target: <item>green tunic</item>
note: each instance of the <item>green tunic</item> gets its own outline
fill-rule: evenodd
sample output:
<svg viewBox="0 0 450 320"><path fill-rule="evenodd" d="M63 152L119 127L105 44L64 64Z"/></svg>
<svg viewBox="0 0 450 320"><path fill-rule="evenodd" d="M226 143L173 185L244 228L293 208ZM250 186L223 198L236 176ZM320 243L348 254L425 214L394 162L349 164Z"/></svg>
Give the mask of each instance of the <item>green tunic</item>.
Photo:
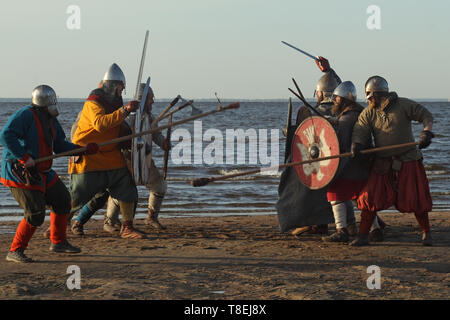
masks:
<svg viewBox="0 0 450 320"><path fill-rule="evenodd" d="M373 108L367 107L361 113L354 127L352 137L352 142L367 145L373 135L375 147L380 147L411 142L415 142L412 130L411 123L413 120L426 124L433 121L433 116L425 107L418 103L408 99L398 97L395 92L391 92L386 101L382 104L380 108ZM424 156L416 146L409 147L378 152L377 157L395 157L401 161L411 161L420 159Z"/></svg>

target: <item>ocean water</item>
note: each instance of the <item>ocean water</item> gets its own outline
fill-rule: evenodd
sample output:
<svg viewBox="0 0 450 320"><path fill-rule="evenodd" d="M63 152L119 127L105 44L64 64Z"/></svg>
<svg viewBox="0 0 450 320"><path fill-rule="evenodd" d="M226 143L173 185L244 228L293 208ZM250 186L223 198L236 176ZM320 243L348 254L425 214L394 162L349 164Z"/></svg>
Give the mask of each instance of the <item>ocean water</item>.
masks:
<svg viewBox="0 0 450 320"><path fill-rule="evenodd" d="M286 123L287 100L261 101L241 101L240 109L226 111L200 119L195 125L191 122L175 127L172 132L172 153L169 159L168 180L168 189L161 212L161 217L173 217L264 214L276 214L275 204L278 198L278 186L281 172L272 171L250 176L245 176L223 181L211 183L203 187L191 187L190 181L197 178L214 176L264 167L274 164L274 156L278 151L280 164L284 163L285 138L281 132ZM424 150L424 163L429 181L434 205L433 211L448 210L450 206L450 166L449 162L450 146L450 127L447 120L450 116L450 102L420 102L428 108L435 118L433 130L436 135L431 146ZM8 188L0 186L0 220L19 220L23 215L22 210L12 196ZM81 100L66 101L59 103L60 114L58 118L68 137L72 125L83 105ZM11 114L28 103L11 99L0 102L1 111L0 126L2 128ZM227 130L254 129L257 139L253 137L241 143L227 144ZM67 158L54 159L53 167L64 182L69 186L69 176L67 172ZM215 136L215 146L222 144L223 148L216 148L215 163L205 164L201 159L203 153L208 154L212 146L210 138L206 139L209 133ZM148 194L146 187L139 186L139 201L137 217L145 217ZM205 112L217 108L217 101L197 101L194 106ZM191 136L192 147L180 152L182 148L181 140L175 140L175 135ZM163 165L163 151L154 145L153 158L160 169ZM189 107L175 114L173 122L192 116ZM167 101L156 101L152 112L157 115L168 105ZM257 155L249 147L259 145L268 147ZM238 159L236 154L239 147L245 146L245 158ZM415 123L413 127L416 139L423 128L421 124ZM295 101L293 111L294 120L300 104ZM230 157L231 149L236 153L232 162ZM183 155L184 163L178 163L179 157ZM99 210L97 218L104 214L104 210ZM188 150L192 153L189 157ZM221 158L223 163L218 163Z"/></svg>

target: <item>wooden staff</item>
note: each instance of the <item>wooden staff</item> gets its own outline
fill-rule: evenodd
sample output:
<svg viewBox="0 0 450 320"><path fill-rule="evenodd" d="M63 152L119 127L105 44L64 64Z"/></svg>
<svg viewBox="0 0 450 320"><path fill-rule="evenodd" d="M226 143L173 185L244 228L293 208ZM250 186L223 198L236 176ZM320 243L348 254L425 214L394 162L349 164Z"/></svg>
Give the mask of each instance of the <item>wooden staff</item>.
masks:
<svg viewBox="0 0 450 320"><path fill-rule="evenodd" d="M268 171L277 170L280 168L282 168L300 165L337 158L350 157L354 156L354 152L345 153L336 155L313 159L288 163L277 166L260 169L256 169L233 174L218 176L217 177L201 178L191 180L190 184L194 187L198 187L206 185L211 182L229 179L231 178L259 173L263 171ZM363 150L359 153L364 154L368 154L388 150L406 147L414 146L420 144L417 142L412 142L401 144L388 146L369 149Z"/></svg>
<svg viewBox="0 0 450 320"><path fill-rule="evenodd" d="M151 127L157 124L164 116L173 106L177 104L178 101L181 97L179 94L160 114L151 124Z"/></svg>
<svg viewBox="0 0 450 320"><path fill-rule="evenodd" d="M238 109L240 106L239 102L234 102L224 107L220 107L216 110L211 111L202 113L179 121L173 122L170 126L169 124L159 127L152 129L129 135L117 138L107 141L99 143L98 146L100 147L128 140L145 135L150 134L175 126L194 120L227 110L234 109ZM84 152L88 149L85 147L72 150L53 155L40 158L35 160L35 163L39 163L45 161L65 156L71 156L79 154Z"/></svg>
<svg viewBox="0 0 450 320"><path fill-rule="evenodd" d="M188 101L174 110L170 111L170 112L163 115L161 119L162 120L173 115L175 113L179 111L188 106L192 106L193 102L193 100L190 100Z"/></svg>
<svg viewBox="0 0 450 320"><path fill-rule="evenodd" d="M164 157L163 175L163 179L166 180L167 176L168 166L169 153L169 149L171 137L171 131L172 127L170 126L167 130L166 140L168 141L167 148L167 150L165 150ZM169 125L173 124L172 123L172 113L169 117L168 124Z"/></svg>

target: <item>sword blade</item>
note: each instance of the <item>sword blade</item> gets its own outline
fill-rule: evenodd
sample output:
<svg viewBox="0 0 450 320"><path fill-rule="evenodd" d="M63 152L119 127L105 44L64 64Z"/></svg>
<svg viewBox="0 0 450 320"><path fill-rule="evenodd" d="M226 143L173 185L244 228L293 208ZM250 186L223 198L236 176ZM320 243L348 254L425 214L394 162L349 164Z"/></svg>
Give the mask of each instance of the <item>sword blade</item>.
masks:
<svg viewBox="0 0 450 320"><path fill-rule="evenodd" d="M315 60L318 60L318 58L298 48L284 41L280 41L284 44L298 51L311 58Z"/></svg>
<svg viewBox="0 0 450 320"><path fill-rule="evenodd" d="M145 56L146 52L148 38L149 32L147 29L145 36L144 46L143 48L140 65L137 82L136 89L133 100L136 100L137 98L139 87L139 86L141 82L142 74L145 60Z"/></svg>

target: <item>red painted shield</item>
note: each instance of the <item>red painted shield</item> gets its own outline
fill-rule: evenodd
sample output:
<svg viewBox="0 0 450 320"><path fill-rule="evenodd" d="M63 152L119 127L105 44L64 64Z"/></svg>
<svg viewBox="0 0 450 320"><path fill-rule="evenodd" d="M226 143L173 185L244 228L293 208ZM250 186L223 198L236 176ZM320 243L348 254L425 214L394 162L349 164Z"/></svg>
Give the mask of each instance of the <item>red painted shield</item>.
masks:
<svg viewBox="0 0 450 320"><path fill-rule="evenodd" d="M292 146L292 161L295 162L308 160L336 155L340 153L338 138L331 124L324 118L317 116L313 116L304 120L298 127L294 136ZM328 185L336 174L339 163L339 158L314 162L307 164L294 166L300 181L310 189L319 189Z"/></svg>

